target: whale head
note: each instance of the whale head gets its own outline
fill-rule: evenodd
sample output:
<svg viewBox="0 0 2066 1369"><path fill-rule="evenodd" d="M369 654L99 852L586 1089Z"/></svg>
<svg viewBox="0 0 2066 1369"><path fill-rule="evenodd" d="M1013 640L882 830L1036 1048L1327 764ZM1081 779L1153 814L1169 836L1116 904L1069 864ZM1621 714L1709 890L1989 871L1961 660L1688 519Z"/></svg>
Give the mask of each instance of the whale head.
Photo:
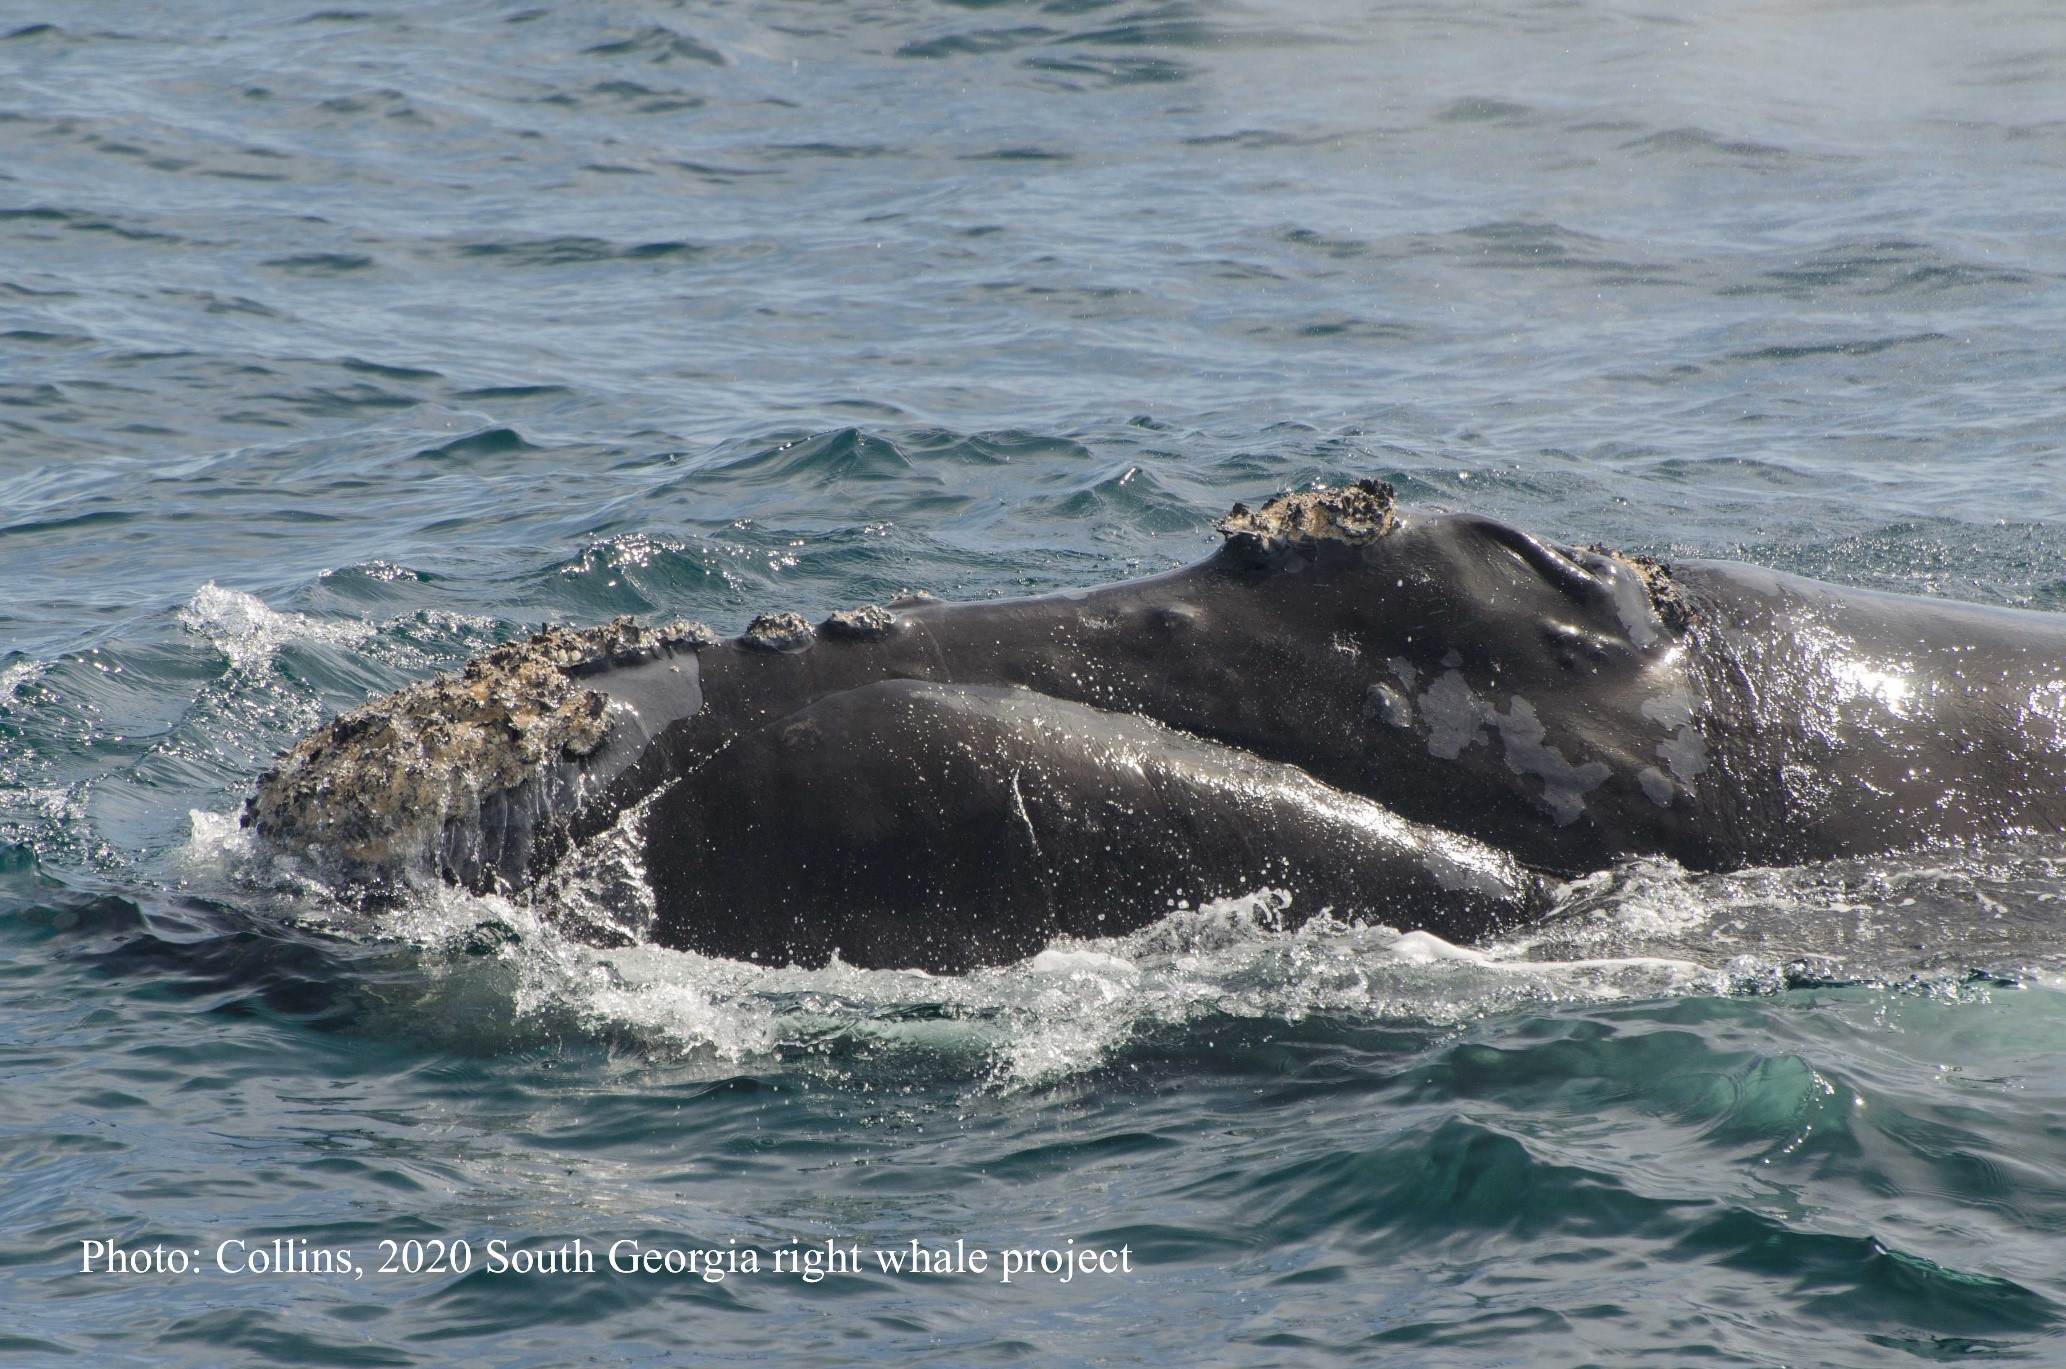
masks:
<svg viewBox="0 0 2066 1369"><path fill-rule="evenodd" d="M1387 484L1368 482L1282 494L1254 509L1239 505L1218 526L1227 541L1210 564L1239 587L1238 629L1255 640L1238 651L1244 680L1268 679L1286 702L1248 705L1280 738L1303 726L1305 734L1280 754L1417 819L1509 841L1549 868L1592 868L1631 828L1683 818L1688 786L1702 768L1695 720L1701 690L1688 658L1697 609L1664 563L1599 547L1562 545L1482 515L1401 509Z"/></svg>

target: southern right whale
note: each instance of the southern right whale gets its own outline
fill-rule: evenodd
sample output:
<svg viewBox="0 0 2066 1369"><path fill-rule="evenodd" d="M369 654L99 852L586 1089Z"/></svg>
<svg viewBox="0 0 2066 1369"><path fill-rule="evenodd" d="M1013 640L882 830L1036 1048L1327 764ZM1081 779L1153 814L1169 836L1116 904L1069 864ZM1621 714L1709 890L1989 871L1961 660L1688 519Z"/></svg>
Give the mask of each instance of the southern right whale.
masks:
<svg viewBox="0 0 2066 1369"><path fill-rule="evenodd" d="M551 631L349 713L307 737L261 780L245 821L368 888L421 871L480 888L523 889L630 812L636 814L652 913L620 933L744 959L959 969L1022 957L1056 934L1123 933L1185 902L1272 886L1291 893L1293 920L1323 908L1465 940L1537 915L1550 882L1651 853L1702 871L1805 861L2066 827L2066 617L1851 590L1728 562L1659 562L1548 541L1487 517L1398 509L1389 486L1370 481L1234 507L1215 555L1178 572L1092 589L968 605L908 599L808 621L769 613L732 640L691 624Z"/></svg>

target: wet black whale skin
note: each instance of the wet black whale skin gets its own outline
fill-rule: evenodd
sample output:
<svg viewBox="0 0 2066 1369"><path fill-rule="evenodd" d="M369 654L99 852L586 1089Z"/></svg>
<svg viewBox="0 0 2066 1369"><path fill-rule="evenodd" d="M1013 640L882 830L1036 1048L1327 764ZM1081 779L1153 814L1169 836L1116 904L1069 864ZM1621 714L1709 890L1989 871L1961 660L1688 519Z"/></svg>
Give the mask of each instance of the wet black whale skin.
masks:
<svg viewBox="0 0 2066 1369"><path fill-rule="evenodd" d="M1189 901L1254 888L1293 851L1314 872L1294 895L1294 917L1327 905L1467 939L1540 907L1540 876L1576 876L1632 854L1664 854L1700 870L1799 861L2066 825L2066 618L1850 590L1729 563L1679 563L1655 600L1637 564L1555 544L1474 514L1409 514L1375 540L1304 542L1260 555L1231 543L1196 566L1144 580L1007 602L895 605L888 631L768 651L741 639L699 649L684 686L699 693L576 822L578 838L657 790L644 833L661 943L760 960L960 967L1014 959L1055 930L1118 933L1160 914L1176 889ZM1270 808L1227 777L1253 762L1404 820L1410 832L1343 846L1353 818L1306 819L1296 798ZM1445 889L1426 872L1421 847L1444 833L1478 843L1487 870L1505 856L1515 868L1468 889ZM1115 749L1155 750L1139 719L1170 730L1160 776L1102 818L1086 809L1112 797ZM649 664L620 682L633 706L677 714ZM1043 713L1045 733L1014 738L993 705L1013 697ZM925 697L874 687L897 680L935 686ZM617 693L609 671L583 683Z"/></svg>
<svg viewBox="0 0 2066 1369"><path fill-rule="evenodd" d="M1133 930L1179 904L1269 888L1291 900L1277 915L1293 924L1325 906L1340 916L1433 927L1466 938L1534 914L1546 901L1543 882L1504 854L1471 840L1406 822L1369 800L1325 786L1299 770L1164 728L1134 714L1102 711L1014 687L933 684L896 678L833 693L737 740L660 799L649 821L648 856L666 941L736 958L819 965L836 952L852 963L952 971L1024 958L1065 934L1084 938Z"/></svg>

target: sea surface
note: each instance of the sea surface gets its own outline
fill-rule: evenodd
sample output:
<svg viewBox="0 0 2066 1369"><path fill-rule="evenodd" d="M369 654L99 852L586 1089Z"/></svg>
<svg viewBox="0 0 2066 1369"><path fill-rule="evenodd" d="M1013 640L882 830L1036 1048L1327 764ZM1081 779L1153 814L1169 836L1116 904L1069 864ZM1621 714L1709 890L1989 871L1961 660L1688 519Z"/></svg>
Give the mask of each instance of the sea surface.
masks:
<svg viewBox="0 0 2066 1369"><path fill-rule="evenodd" d="M1226 506L1311 482L1384 477L1414 506L1481 510L1558 537L1661 555L1740 558L1853 585L2066 612L2066 8L2039 0L1365 0L712 0L0 1L0 1356L9 1364L1865 1365L2066 1358L2066 842L2042 841L1711 877L1641 861L1572 887L1546 927L1465 951L1328 921L1272 932L1266 891L970 977L757 968L654 949L584 950L519 901L428 894L373 928L251 846L235 819L259 769L318 720L543 623L686 614L734 632L761 609L821 614L912 588L973 600L1142 576L1206 555ZM1125 1270L999 1277L1004 1252L1123 1249ZM616 1243L723 1254L718 1277L608 1269ZM988 1251L986 1273L883 1271L877 1250ZM864 1267L811 1280L771 1259L831 1241ZM588 1251L595 1273L490 1268L490 1241L539 1263Z"/></svg>

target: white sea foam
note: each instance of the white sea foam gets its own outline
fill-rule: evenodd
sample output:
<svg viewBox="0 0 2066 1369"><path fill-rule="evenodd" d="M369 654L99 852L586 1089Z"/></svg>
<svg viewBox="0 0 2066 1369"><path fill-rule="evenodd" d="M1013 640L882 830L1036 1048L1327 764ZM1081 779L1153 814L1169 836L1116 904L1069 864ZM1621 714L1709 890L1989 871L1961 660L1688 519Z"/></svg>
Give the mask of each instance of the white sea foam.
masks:
<svg viewBox="0 0 2066 1369"><path fill-rule="evenodd" d="M483 926L495 928L496 958L516 972L510 990L518 1019L576 1022L607 1037L627 1035L666 1055L719 1068L780 1066L894 1072L920 1060L1008 1088L1040 1085L1111 1065L1133 1044L1211 1020L1288 1021L1329 1013L1444 1028L1523 1004L1658 994L1717 978L1713 968L1662 958L1600 957L1539 964L1450 944L1426 933L1343 924L1323 915L1288 933L1280 929L1287 898L1270 890L1171 914L1129 937L1059 941L1026 961L958 976L857 968L835 960L824 968L767 967L645 945L603 951L573 942L557 928L565 910L435 888L382 920L382 932L433 949L479 942Z"/></svg>
<svg viewBox="0 0 2066 1369"><path fill-rule="evenodd" d="M1343 923L1323 913L1288 931L1289 896L1271 889L1174 912L1126 937L1058 941L1021 963L951 977L832 964L814 969L762 966L639 944L606 951L576 942L562 928L571 920L635 930L615 898L637 871L629 844L581 876L549 885L531 902L433 888L379 918L377 932L430 949L432 966L500 965L507 1012L516 1022L587 1032L693 1071L804 1070L854 1077L940 1075L979 1078L1006 1090L1040 1086L1124 1063L1129 1053L1224 1030L1250 1031L1322 1016L1445 1032L1505 1012L1680 994L1769 992L1800 974L1886 980L1964 974L1959 946L1913 947L1918 909L1969 924L1989 881L2025 880L2060 889L2052 857L2010 865L1951 859L1906 867L1882 861L1845 873L1828 866L1698 877L1666 862L1637 861L1569 888L1558 912L1542 924L1471 947L1424 932ZM229 848L228 816L196 814L194 846ZM2043 902L2042 890L2010 897L2022 907ZM2024 940L2011 960L2030 964L2033 943Z"/></svg>
<svg viewBox="0 0 2066 1369"><path fill-rule="evenodd" d="M190 834L179 857L189 868L223 870L237 862L250 859L255 849L254 833L242 826L239 811L221 813L198 809L189 809Z"/></svg>
<svg viewBox="0 0 2066 1369"><path fill-rule="evenodd" d="M0 704L12 699L21 687L41 677L49 668L48 663L35 660L23 660L0 668Z"/></svg>
<svg viewBox="0 0 2066 1369"><path fill-rule="evenodd" d="M315 642L343 646L359 646L377 631L371 624L351 619L317 619L301 613L276 611L254 594L220 587L210 580L197 589L177 616L183 627L205 637L229 659L235 673L250 674L263 670L282 645L294 642Z"/></svg>

